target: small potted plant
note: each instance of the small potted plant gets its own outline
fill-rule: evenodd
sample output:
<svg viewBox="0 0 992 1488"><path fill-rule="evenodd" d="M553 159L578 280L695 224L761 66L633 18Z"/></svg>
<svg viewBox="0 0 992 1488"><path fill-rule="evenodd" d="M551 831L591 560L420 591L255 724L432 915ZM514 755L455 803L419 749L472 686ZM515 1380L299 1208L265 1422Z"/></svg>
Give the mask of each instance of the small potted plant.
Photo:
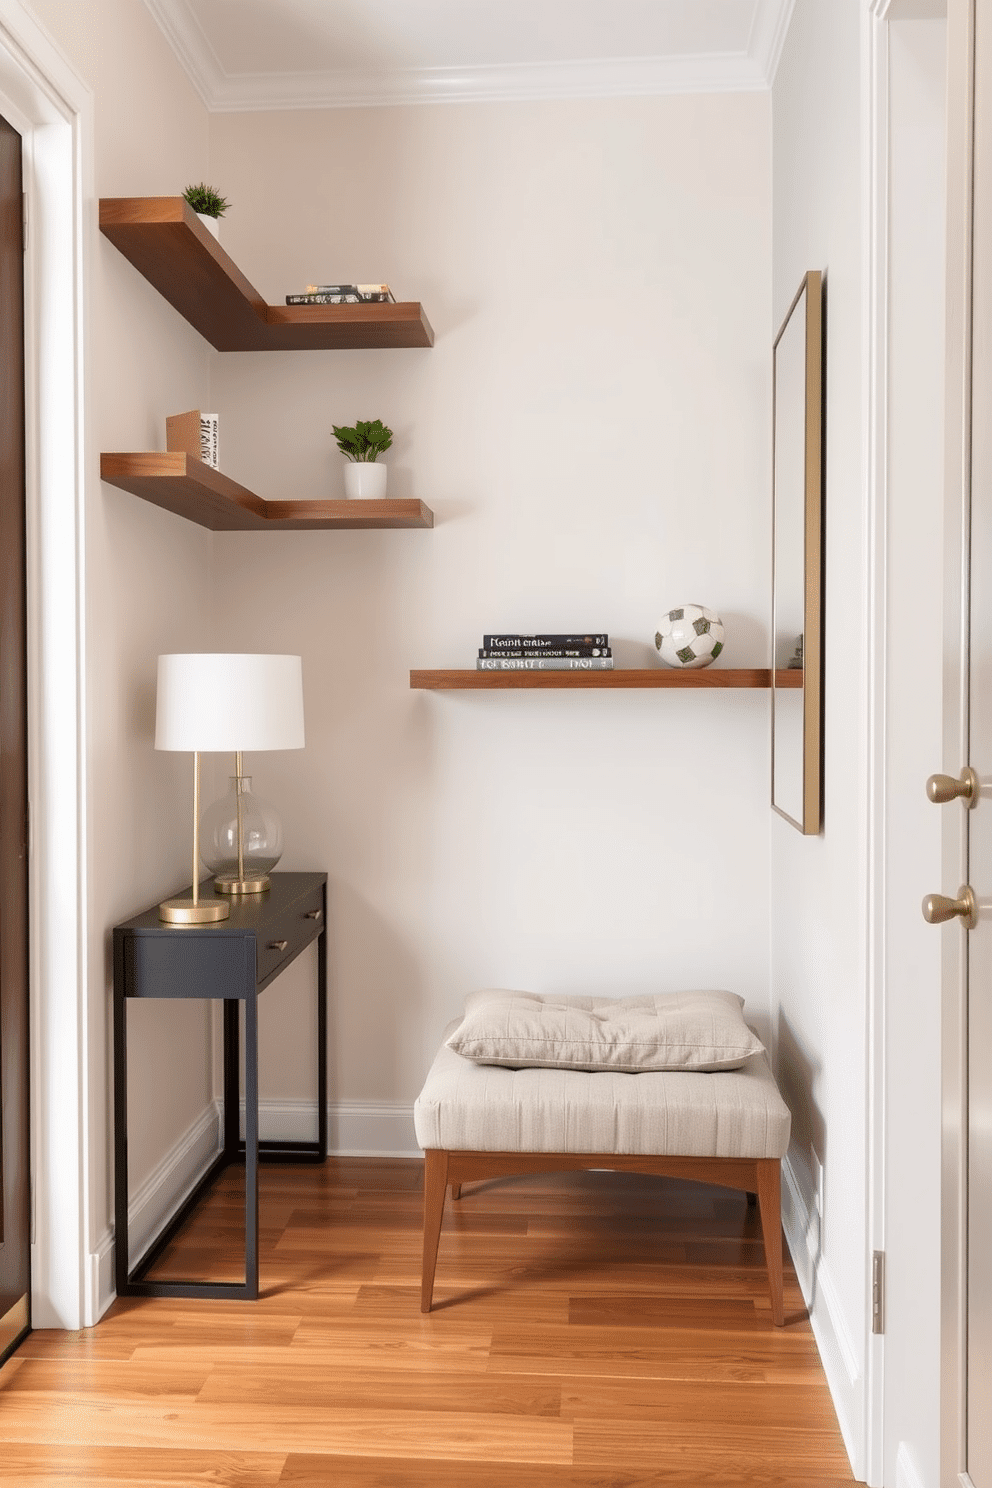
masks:
<svg viewBox="0 0 992 1488"><path fill-rule="evenodd" d="M378 455L390 447L392 442L392 431L379 419L372 421L357 421L354 426L331 426L340 451L345 455L347 462L344 470L345 490L348 497L380 499L385 496L387 468L376 463Z"/></svg>
<svg viewBox="0 0 992 1488"><path fill-rule="evenodd" d="M188 186L183 194L184 199L191 207L204 225L215 237L219 238L219 219L231 204L213 188L203 183Z"/></svg>

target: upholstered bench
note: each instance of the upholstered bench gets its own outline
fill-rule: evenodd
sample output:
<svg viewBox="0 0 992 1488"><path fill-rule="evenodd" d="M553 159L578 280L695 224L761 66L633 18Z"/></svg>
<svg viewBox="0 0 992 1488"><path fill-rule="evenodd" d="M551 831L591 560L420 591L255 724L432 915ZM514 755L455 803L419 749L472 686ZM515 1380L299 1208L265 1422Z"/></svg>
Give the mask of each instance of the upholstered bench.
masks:
<svg viewBox="0 0 992 1488"><path fill-rule="evenodd" d="M784 1324L780 1168L789 1141L790 1114L777 1088L761 1044L742 1020L742 1000L729 993L676 994L672 997L627 999L551 998L495 990L471 994L464 1018L450 1026L414 1109L417 1138L425 1152L422 1311L430 1312L446 1190L457 1200L464 1181L551 1171L606 1169L696 1180L758 1195L774 1323Z"/></svg>

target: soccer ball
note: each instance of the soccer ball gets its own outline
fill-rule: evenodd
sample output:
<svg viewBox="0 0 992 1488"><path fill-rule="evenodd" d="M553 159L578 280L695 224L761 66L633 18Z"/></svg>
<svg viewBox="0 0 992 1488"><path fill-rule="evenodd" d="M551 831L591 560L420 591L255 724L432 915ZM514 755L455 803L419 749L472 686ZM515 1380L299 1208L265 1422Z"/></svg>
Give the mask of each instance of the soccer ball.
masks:
<svg viewBox="0 0 992 1488"><path fill-rule="evenodd" d="M708 666L722 652L724 641L724 627L720 618L714 611L697 604L689 604L670 610L662 620L655 637L655 643L663 661L671 666L686 669Z"/></svg>

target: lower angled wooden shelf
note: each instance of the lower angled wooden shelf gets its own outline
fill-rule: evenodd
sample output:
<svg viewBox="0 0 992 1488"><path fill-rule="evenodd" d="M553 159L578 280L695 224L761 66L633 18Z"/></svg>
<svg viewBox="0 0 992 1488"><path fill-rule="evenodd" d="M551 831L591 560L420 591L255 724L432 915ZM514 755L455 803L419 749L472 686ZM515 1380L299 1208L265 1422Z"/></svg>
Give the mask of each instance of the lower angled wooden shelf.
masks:
<svg viewBox="0 0 992 1488"><path fill-rule="evenodd" d="M311 501L267 501L210 466L183 452L102 453L101 479L213 531L251 530L255 531L402 528L433 528L434 514L422 501L411 499Z"/></svg>
<svg viewBox="0 0 992 1488"><path fill-rule="evenodd" d="M711 668L683 671L642 668L624 669L616 668L611 670L581 671L531 670L482 671L474 670L411 670L410 689L437 690L527 690L531 689L648 688L768 688L772 685L770 669L717 669Z"/></svg>

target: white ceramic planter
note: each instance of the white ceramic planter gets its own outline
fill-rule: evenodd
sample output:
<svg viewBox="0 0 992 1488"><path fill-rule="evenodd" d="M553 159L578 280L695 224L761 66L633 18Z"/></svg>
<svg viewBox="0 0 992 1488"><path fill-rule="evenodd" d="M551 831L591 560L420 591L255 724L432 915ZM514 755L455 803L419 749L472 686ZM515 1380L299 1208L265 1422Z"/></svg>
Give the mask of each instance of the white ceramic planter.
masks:
<svg viewBox="0 0 992 1488"><path fill-rule="evenodd" d="M206 215L201 213L197 213L198 219L213 236L219 240L219 218Z"/></svg>
<svg viewBox="0 0 992 1488"><path fill-rule="evenodd" d="M344 478L345 490L347 498L381 499L385 497L387 478L387 466L372 462L349 462L344 465Z"/></svg>

